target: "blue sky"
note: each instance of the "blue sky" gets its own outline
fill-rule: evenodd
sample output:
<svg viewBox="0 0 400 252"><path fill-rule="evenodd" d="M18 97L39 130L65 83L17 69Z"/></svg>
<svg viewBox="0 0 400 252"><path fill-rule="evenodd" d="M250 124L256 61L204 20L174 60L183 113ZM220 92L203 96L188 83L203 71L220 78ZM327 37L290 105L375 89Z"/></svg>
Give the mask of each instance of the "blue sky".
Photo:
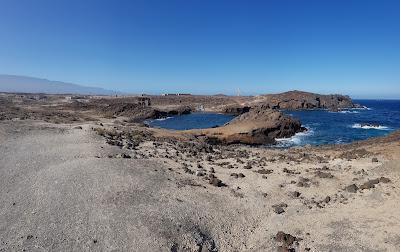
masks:
<svg viewBox="0 0 400 252"><path fill-rule="evenodd" d="M357 98L400 98L400 1L368 0L301 1L295 0L258 1L186 0L135 1L67 0L0 0L0 73L32 76L129 92L162 93L166 92L217 93L234 94L238 88L245 94L271 93L296 89L324 93L345 93Z"/></svg>

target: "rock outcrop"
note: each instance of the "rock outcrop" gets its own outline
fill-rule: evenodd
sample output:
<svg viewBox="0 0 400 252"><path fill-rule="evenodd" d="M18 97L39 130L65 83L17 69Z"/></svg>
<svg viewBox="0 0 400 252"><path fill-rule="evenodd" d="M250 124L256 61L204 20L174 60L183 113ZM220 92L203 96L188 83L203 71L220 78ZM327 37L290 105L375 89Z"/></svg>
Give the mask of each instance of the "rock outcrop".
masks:
<svg viewBox="0 0 400 252"><path fill-rule="evenodd" d="M251 109L251 110L237 117L225 125L224 126L210 129L196 130L192 130L186 131L200 137L204 137L210 143L234 144L238 143L254 145L269 144L273 144L276 142L276 138L290 137L297 133L306 130L301 126L301 122L276 110L269 109L263 106L259 106Z"/></svg>
<svg viewBox="0 0 400 252"><path fill-rule="evenodd" d="M267 107L274 109L298 110L305 109L323 109L336 110L346 108L352 108L359 107L359 105L353 103L353 102L349 96L339 95L323 95L312 93L305 92L301 91L291 91L283 93L277 94L262 95L257 97L251 104L261 104Z"/></svg>
<svg viewBox="0 0 400 252"><path fill-rule="evenodd" d="M176 106L178 107L173 107L162 110L156 109L153 110L153 114L149 117L154 119L167 117L170 116L182 115L186 114L190 114L192 110L190 107L186 106Z"/></svg>
<svg viewBox="0 0 400 252"><path fill-rule="evenodd" d="M92 110L103 116L108 118L123 117L127 117L132 122L141 122L147 119L155 119L191 113L192 109L190 106L182 105L178 104L160 107L151 106L151 100L146 97L134 97L130 98L99 99L90 100L89 102L74 102L68 105L68 109L79 110Z"/></svg>
<svg viewBox="0 0 400 252"><path fill-rule="evenodd" d="M251 108L248 106L232 105L230 105L223 108L222 113L227 114L236 115L240 115L244 113L249 112Z"/></svg>

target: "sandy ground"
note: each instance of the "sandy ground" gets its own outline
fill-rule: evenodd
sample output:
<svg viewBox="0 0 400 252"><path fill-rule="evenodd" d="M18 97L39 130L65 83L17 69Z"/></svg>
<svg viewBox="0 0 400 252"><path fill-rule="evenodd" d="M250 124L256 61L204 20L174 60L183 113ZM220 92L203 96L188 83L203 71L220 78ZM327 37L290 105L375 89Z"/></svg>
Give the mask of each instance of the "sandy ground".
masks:
<svg viewBox="0 0 400 252"><path fill-rule="evenodd" d="M371 156L349 160L331 157L317 162L313 160L286 160L277 158L290 154L286 151L239 147L232 152L246 151L250 156L241 158L244 162L224 155L218 160L214 154L212 160L204 159L205 155L191 156L175 152L173 145L164 142L157 146L150 142L144 142L134 151L111 146L90 128L94 125L82 124L83 129L76 129L72 126L49 124L30 121L12 122L0 122L0 251L277 251L282 244L274 238L279 230L298 238L290 247L298 251L400 251L400 155L390 158L377 154L378 162L371 162ZM381 177L389 178L390 182L383 180L369 188L352 193L344 188L355 183L358 187L367 181ZM211 172L227 186L218 187L211 185L206 178ZM115 158L116 154L126 153L137 158ZM399 144L391 146L391 153L400 153ZM244 169L249 160L255 160L251 169ZM198 173L192 174L184 171L184 166ZM277 213L277 203L284 212ZM271 170L263 175L259 170ZM233 173L245 175L237 177Z"/></svg>

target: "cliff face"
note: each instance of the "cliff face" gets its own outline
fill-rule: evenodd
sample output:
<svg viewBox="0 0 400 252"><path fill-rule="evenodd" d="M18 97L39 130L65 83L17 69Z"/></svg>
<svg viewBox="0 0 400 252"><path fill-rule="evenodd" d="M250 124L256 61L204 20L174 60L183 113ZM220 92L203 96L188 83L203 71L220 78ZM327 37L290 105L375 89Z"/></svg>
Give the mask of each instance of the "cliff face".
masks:
<svg viewBox="0 0 400 252"><path fill-rule="evenodd" d="M210 129L187 131L194 134L194 135L206 137L210 141L217 143L230 144L238 143L255 145L266 144L274 144L276 138L291 137L296 133L305 130L301 125L300 121L292 118L276 110L269 109L263 106L259 106L251 109L251 110L237 117L227 124L221 127Z"/></svg>
<svg viewBox="0 0 400 252"><path fill-rule="evenodd" d="M269 108L280 109L294 110L307 109L326 109L335 110L345 108L351 108L358 107L358 105L353 103L353 102L349 96L339 95L323 95L299 91L290 91L285 93L264 95L259 96L250 103L253 104L261 104Z"/></svg>

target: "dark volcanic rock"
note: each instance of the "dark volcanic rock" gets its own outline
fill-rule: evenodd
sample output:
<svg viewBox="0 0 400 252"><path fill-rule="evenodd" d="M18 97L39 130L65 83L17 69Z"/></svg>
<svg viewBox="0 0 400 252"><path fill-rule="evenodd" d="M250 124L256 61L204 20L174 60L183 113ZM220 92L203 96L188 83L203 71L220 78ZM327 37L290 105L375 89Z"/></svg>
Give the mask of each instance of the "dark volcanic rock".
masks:
<svg viewBox="0 0 400 252"><path fill-rule="evenodd" d="M392 181L390 179L385 177L381 177L380 179L379 177L379 182L384 183L388 183Z"/></svg>
<svg viewBox="0 0 400 252"><path fill-rule="evenodd" d="M260 103L270 108L281 109L297 110L306 109L329 109L335 111L343 108L347 108L360 107L359 105L354 104L349 96L337 95L323 95L305 92L299 91L290 91L285 93L277 94L263 95L257 99L257 103Z"/></svg>
<svg viewBox="0 0 400 252"><path fill-rule="evenodd" d="M270 174L274 171L273 170L265 169L260 169L254 172L257 172L255 173L264 174Z"/></svg>
<svg viewBox="0 0 400 252"><path fill-rule="evenodd" d="M301 194L301 193L297 191L292 191L294 192L289 193L290 196L294 198L298 198Z"/></svg>
<svg viewBox="0 0 400 252"><path fill-rule="evenodd" d="M285 209L288 205L285 203L282 203L274 205L272 207L275 213L280 214L284 213L285 211Z"/></svg>
<svg viewBox="0 0 400 252"><path fill-rule="evenodd" d="M297 133L306 130L301 125L300 121L294 119L289 116L285 115L279 111L270 109L263 107L256 107L247 112L237 117L222 127L209 129L187 131L195 134L195 135L204 137L210 141L218 143L230 144L234 144L238 143L255 145L266 144L274 144L276 138L290 137Z"/></svg>
<svg viewBox="0 0 400 252"><path fill-rule="evenodd" d="M212 174L210 174L209 177L209 184L214 185L212 186L221 187L226 185L219 179Z"/></svg>
<svg viewBox="0 0 400 252"><path fill-rule="evenodd" d="M331 173L327 172L317 171L316 174L317 177L324 178L332 178L334 177Z"/></svg>
<svg viewBox="0 0 400 252"><path fill-rule="evenodd" d="M373 180L368 180L368 181L361 185L360 185L359 189L362 190L366 189L375 188L375 185L379 183L379 179L371 179Z"/></svg>
<svg viewBox="0 0 400 252"><path fill-rule="evenodd" d="M243 178L246 176L242 173L231 173L230 176L237 178Z"/></svg>
<svg viewBox="0 0 400 252"><path fill-rule="evenodd" d="M283 232L281 231L279 231L275 236L275 240L278 242L282 243L282 247L287 249L292 246L294 242L300 240L294 236L291 235Z"/></svg>
<svg viewBox="0 0 400 252"><path fill-rule="evenodd" d="M344 189L347 191L351 193L356 193L358 190L359 189L357 185L353 184L348 186Z"/></svg>
<svg viewBox="0 0 400 252"><path fill-rule="evenodd" d="M151 118L157 119L158 118L166 118L164 117L179 115L190 114L192 110L190 107L186 106L180 106L167 110L162 110L154 109L153 113L151 116Z"/></svg>
<svg viewBox="0 0 400 252"><path fill-rule="evenodd" d="M240 115L242 114L250 111L250 107L248 106L242 106L236 105L238 106L229 105L231 106L227 106L223 109L223 113L227 114L236 115Z"/></svg>
<svg viewBox="0 0 400 252"><path fill-rule="evenodd" d="M381 183L389 183L390 181L390 179L383 177L379 178L369 180L361 185L360 185L359 189L361 190L375 188L375 185Z"/></svg>

